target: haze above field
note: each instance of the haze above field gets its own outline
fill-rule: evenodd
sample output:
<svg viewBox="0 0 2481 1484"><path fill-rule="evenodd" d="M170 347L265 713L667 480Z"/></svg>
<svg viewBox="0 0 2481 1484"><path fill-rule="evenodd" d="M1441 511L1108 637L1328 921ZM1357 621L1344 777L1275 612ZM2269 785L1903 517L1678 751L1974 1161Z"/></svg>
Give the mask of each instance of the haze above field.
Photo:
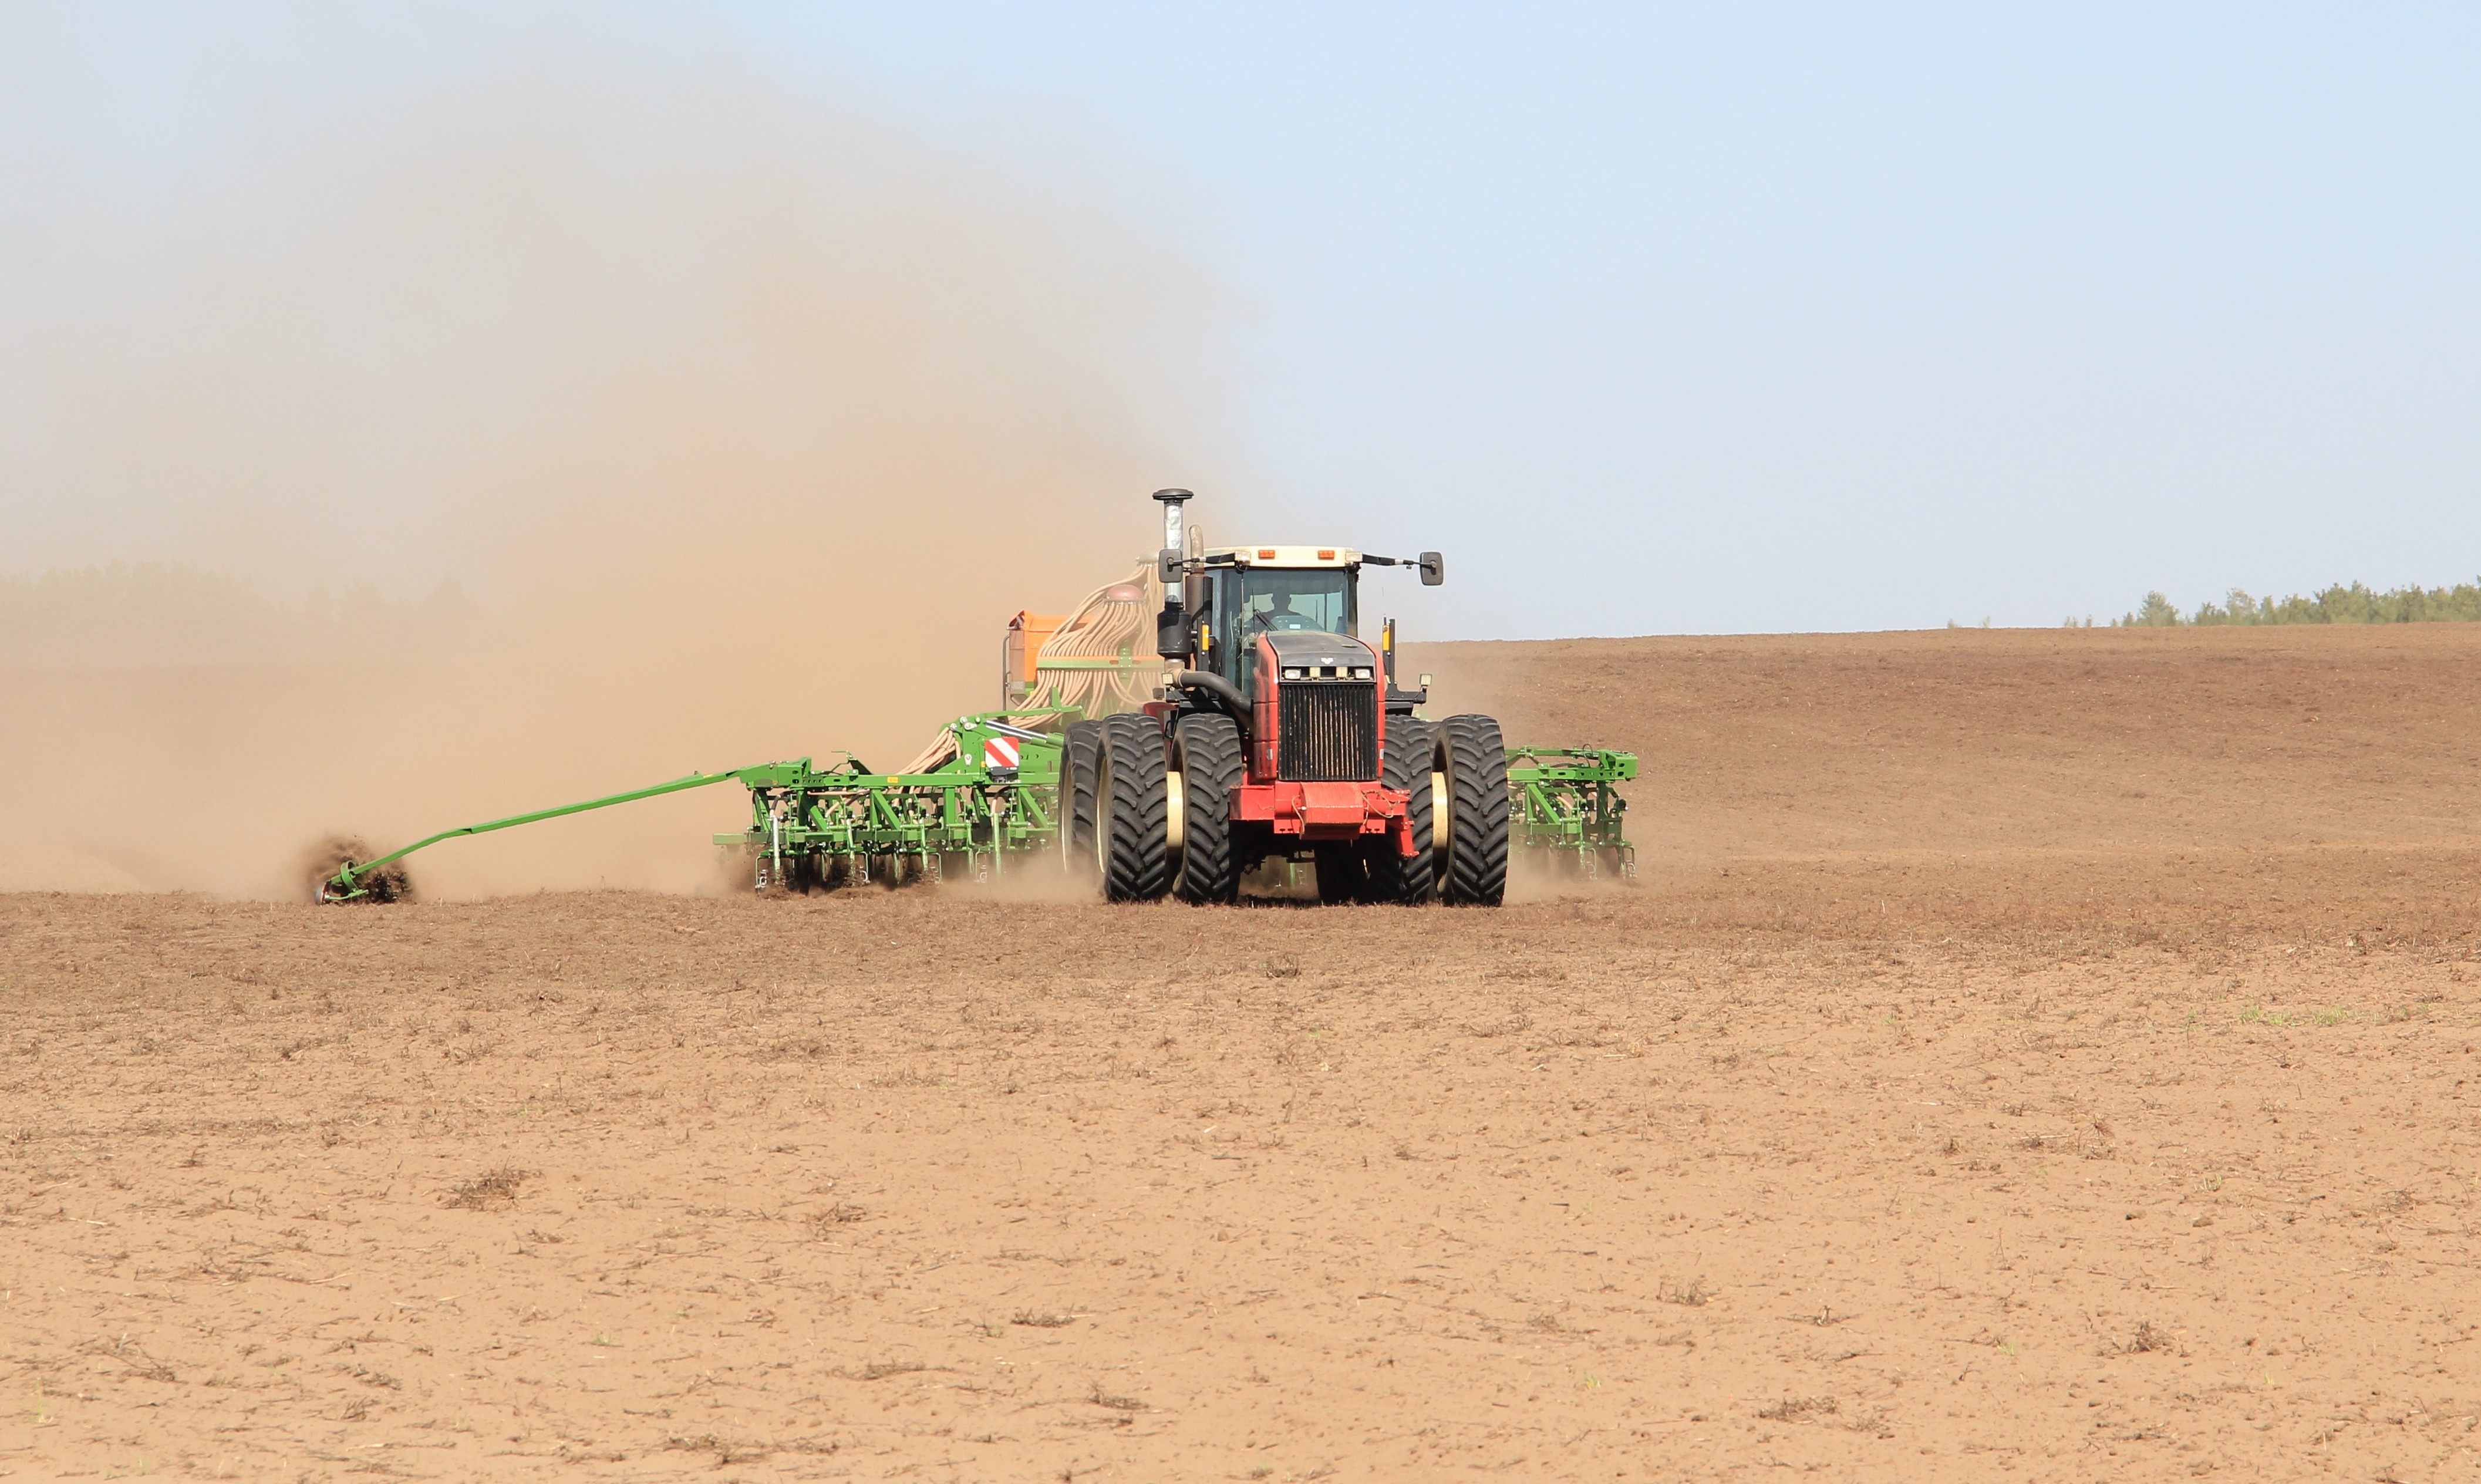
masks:
<svg viewBox="0 0 2481 1484"><path fill-rule="evenodd" d="M0 16L0 567L187 558L279 589L369 578L406 601L454 577L487 603L534 596L565 520L626 545L657 510L795 509L814 525L923 508L920 486L966 478L1022 510L982 531L984 574L1029 539L1057 566L1049 506L1067 505L1099 554L1142 543L1145 510L1111 516L1155 482L1191 483L1213 527L1449 550L1451 585L1387 603L1432 638L2037 623L2123 611L2156 586L2189 606L2237 584L2260 592L2468 579L2481 566L2481 431L2465 413L2481 388L2473 18L2448 10L2089 8L2052 17L1952 10L1245 11L746 6L589 8L19 7ZM938 573L962 633L1045 593ZM768 260L741 206L800 201L795 251ZM783 430L862 407L868 456ZM748 293L771 262L825 317ZM617 513L575 502L619 479ZM855 338L851 308L899 306Z"/></svg>

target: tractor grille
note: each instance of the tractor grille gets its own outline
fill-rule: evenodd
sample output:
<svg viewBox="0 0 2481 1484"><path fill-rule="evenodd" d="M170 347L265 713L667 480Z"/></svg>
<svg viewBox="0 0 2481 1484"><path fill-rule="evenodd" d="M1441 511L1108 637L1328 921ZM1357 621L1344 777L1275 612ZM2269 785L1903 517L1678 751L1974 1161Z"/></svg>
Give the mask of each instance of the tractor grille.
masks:
<svg viewBox="0 0 2481 1484"><path fill-rule="evenodd" d="M1378 776L1377 694L1373 682L1311 681L1282 684L1280 692L1278 778L1289 781L1326 782L1374 781Z"/></svg>

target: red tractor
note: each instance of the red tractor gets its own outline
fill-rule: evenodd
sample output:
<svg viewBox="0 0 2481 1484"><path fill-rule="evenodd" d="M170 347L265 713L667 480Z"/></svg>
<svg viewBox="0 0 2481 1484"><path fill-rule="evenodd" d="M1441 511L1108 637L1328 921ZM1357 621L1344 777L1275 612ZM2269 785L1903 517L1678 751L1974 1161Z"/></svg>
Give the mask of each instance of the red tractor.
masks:
<svg viewBox="0 0 2481 1484"><path fill-rule="evenodd" d="M1504 746L1495 718L1464 714L1433 722L1415 716L1428 690L1397 688L1393 620L1375 646L1359 637L1358 577L1363 566L1416 566L1425 586L1444 580L1439 553L1400 560L1336 546L1207 547L1184 536L1183 508L1191 493L1170 488L1153 496L1164 506L1164 544L1157 563L1164 596L1155 644L1166 669L1155 698L1138 709L1068 725L1059 792L1061 847L1072 869L1091 873L1111 901L1154 900L1171 893L1197 904L1235 901L1243 875L1269 859L1313 861L1322 901L1499 905L1503 896L1509 854L1510 797Z"/></svg>

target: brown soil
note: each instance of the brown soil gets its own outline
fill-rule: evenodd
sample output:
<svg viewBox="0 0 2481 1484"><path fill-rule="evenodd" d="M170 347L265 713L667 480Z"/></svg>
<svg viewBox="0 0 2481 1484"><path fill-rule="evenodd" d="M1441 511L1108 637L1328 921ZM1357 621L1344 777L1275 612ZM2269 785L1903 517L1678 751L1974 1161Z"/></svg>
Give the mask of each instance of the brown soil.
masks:
<svg viewBox="0 0 2481 1484"><path fill-rule="evenodd" d="M21 1476L1135 1479L1769 1476L1773 1467L1862 1479L2466 1474L2481 1396L2464 1285L2477 1255L2468 1181L2481 1130L2481 842L2473 721L2481 626L2399 630L1933 635L1445 646L1418 659L1449 696L1495 697L1521 740L1636 744L1646 884L1486 911L1068 906L875 891L770 901L603 893L343 910L141 896L0 896L1 1468Z"/></svg>

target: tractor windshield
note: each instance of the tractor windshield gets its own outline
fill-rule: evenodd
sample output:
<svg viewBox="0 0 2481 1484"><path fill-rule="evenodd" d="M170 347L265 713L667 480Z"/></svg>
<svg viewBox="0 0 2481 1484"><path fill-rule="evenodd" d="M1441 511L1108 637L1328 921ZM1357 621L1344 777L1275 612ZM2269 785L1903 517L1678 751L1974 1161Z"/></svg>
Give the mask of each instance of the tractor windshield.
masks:
<svg viewBox="0 0 2481 1484"><path fill-rule="evenodd" d="M1232 611L1234 652L1244 653L1252 648L1258 634L1269 631L1316 631L1353 636L1357 628L1352 572L1343 568L1311 569L1249 569L1239 575L1237 603Z"/></svg>

